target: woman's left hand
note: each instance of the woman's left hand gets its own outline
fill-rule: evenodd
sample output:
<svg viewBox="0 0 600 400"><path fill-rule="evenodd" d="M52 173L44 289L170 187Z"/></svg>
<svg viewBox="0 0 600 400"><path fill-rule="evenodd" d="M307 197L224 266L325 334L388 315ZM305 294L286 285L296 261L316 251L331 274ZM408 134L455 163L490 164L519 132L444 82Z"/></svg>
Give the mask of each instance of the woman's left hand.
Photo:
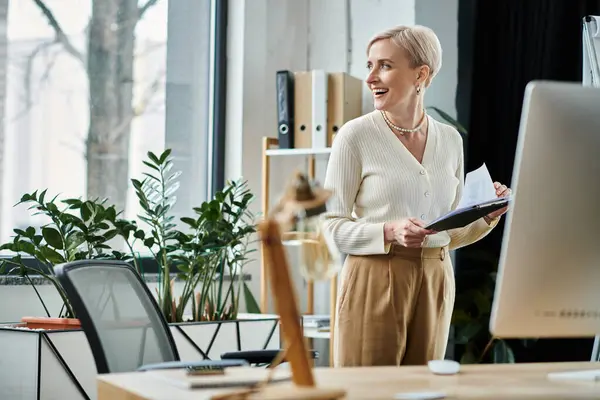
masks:
<svg viewBox="0 0 600 400"><path fill-rule="evenodd" d="M496 190L496 194L498 198L507 197L512 193L511 189L504 185L498 182L494 182L494 186ZM508 209L508 204L507 206L493 212L487 215L488 220L492 220L501 216L506 213Z"/></svg>

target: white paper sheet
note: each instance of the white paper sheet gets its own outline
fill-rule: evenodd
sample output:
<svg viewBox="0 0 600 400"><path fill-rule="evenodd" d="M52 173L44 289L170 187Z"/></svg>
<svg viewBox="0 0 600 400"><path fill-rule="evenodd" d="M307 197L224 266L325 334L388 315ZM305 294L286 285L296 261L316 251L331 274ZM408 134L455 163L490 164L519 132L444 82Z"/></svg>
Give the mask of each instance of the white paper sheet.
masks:
<svg viewBox="0 0 600 400"><path fill-rule="evenodd" d="M487 201L492 200L497 198L492 178L484 162L482 166L475 170L468 173L465 178L465 183L461 200L457 208L458 209Z"/></svg>

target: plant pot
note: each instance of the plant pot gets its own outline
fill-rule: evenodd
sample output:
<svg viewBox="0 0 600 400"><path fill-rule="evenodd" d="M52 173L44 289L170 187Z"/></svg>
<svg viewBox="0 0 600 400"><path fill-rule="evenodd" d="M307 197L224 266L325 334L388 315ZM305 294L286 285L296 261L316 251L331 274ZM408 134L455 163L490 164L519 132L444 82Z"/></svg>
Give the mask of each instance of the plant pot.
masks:
<svg viewBox="0 0 600 400"><path fill-rule="evenodd" d="M25 324L20 326L32 329L57 330L61 330L80 329L81 325L80 320L75 318L60 318L38 317L24 317L20 320Z"/></svg>

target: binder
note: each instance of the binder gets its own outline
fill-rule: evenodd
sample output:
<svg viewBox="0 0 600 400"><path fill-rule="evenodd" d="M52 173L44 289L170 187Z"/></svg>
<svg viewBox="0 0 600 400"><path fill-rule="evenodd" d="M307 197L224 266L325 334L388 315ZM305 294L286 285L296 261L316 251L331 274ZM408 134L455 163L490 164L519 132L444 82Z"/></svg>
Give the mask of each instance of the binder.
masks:
<svg viewBox="0 0 600 400"><path fill-rule="evenodd" d="M328 118L327 127L328 131L327 138L327 146L331 147L334 138L337 132L342 125L347 122L362 115L362 95L363 81L346 73L340 72L329 73L328 86Z"/></svg>
<svg viewBox="0 0 600 400"><path fill-rule="evenodd" d="M472 205L455 210L433 221L424 228L429 229L439 232L451 229L460 228L465 226L487 215L508 205L510 201L510 197L504 197Z"/></svg>
<svg viewBox="0 0 600 400"><path fill-rule="evenodd" d="M294 148L312 148L312 73L309 71L296 71L294 75Z"/></svg>
<svg viewBox="0 0 600 400"><path fill-rule="evenodd" d="M582 61L583 67L582 82L584 86L600 87L600 16L587 16L583 18L582 35Z"/></svg>
<svg viewBox="0 0 600 400"><path fill-rule="evenodd" d="M328 75L322 70L311 70L311 115L312 121L311 128L311 148L327 148L327 108L328 92L327 88L328 84Z"/></svg>
<svg viewBox="0 0 600 400"><path fill-rule="evenodd" d="M294 148L316 148L331 147L335 135L341 126L348 121L362 115L362 93L363 81L344 72L336 72L326 73L320 69L310 71L298 71L294 73Z"/></svg>
<svg viewBox="0 0 600 400"><path fill-rule="evenodd" d="M278 138L279 148L286 149L294 148L294 77L292 72L287 70L276 71L277 114L278 124Z"/></svg>

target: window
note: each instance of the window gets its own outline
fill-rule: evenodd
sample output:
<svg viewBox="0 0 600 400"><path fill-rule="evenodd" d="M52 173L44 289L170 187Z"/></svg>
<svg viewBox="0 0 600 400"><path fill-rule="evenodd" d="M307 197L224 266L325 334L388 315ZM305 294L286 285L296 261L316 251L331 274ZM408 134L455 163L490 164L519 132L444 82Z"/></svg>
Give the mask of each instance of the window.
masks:
<svg viewBox="0 0 600 400"><path fill-rule="evenodd" d="M135 219L140 210L130 178L141 178L145 168L142 163L148 151L159 153L168 147L173 150L175 168L182 172L175 210L177 216L188 213L211 194L212 175L214 80L215 1L206 0L0 0L0 21L7 28L0 40L0 80L5 72L6 85L0 85L0 100L4 123L0 133L0 142L4 140L0 226L1 242L9 241L14 229L47 223L32 216L25 206L12 207L23 194L48 189L47 196L94 198L105 198L124 212L126 218Z"/></svg>

